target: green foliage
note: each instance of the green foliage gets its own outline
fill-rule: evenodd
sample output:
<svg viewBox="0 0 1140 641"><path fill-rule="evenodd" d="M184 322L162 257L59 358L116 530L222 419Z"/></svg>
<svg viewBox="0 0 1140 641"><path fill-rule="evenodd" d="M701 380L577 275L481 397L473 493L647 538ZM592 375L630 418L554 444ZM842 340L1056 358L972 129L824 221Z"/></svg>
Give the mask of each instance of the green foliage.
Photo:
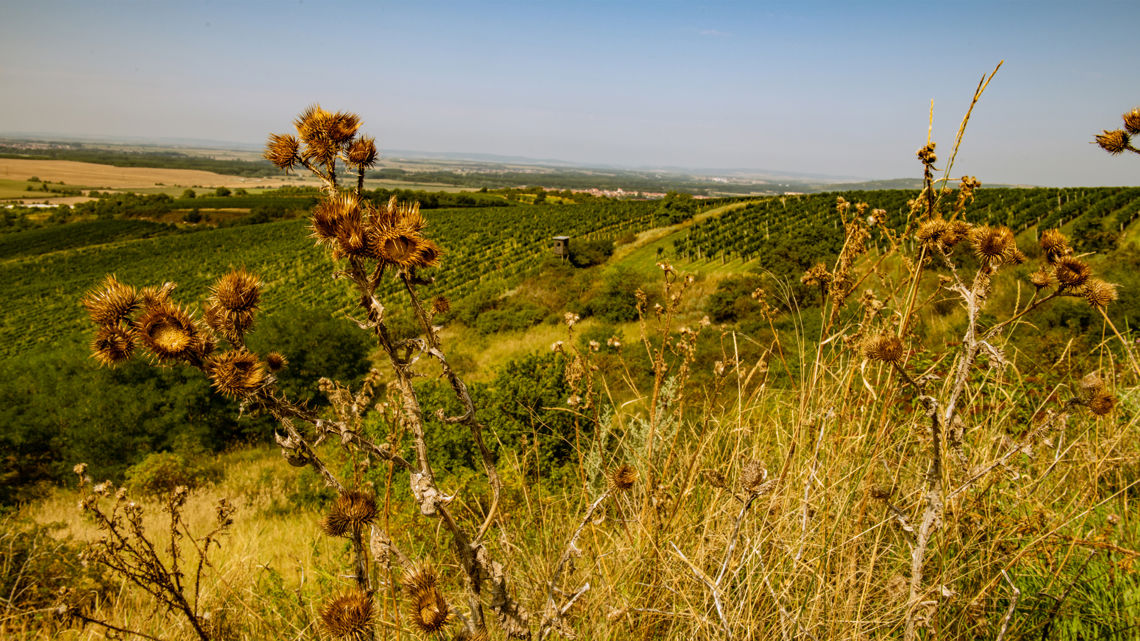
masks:
<svg viewBox="0 0 1140 641"><path fill-rule="evenodd" d="M317 394L318 380L324 376L348 384L354 384L370 370L368 356L371 345L367 335L350 321L327 310L303 308L291 305L280 308L267 310L259 321L248 340L250 347L262 354L275 350L286 357L288 365L276 374L279 388L292 400L323 404L327 401Z"/></svg>
<svg viewBox="0 0 1140 641"><path fill-rule="evenodd" d="M230 196L232 192L229 188L222 186L218 186L215 190L214 194L216 197L223 198Z"/></svg>
<svg viewBox="0 0 1140 641"><path fill-rule="evenodd" d="M193 189L187 189L182 192L180 199L194 199L197 194Z"/></svg>
<svg viewBox="0 0 1140 641"><path fill-rule="evenodd" d="M6 617L15 614L37 619L49 618L52 607L57 604L60 590L66 587L81 600L75 606L92 606L97 600L113 593L115 585L102 566L84 562L82 555L83 545L57 535L60 524L41 524L9 515L0 517L0 603Z"/></svg>
<svg viewBox="0 0 1140 641"><path fill-rule="evenodd" d="M617 268L606 273L598 290L586 302L585 309L586 313L612 323L633 321L638 319L636 293L639 289L646 290L644 276L637 272L624 268Z"/></svg>
<svg viewBox="0 0 1140 641"><path fill-rule="evenodd" d="M207 481L217 479L217 473L202 465L201 457L188 458L182 454L173 452L156 452L148 455L140 461L126 470L124 476L125 480L124 485L133 492L149 495L167 495L180 485L192 490Z"/></svg>
<svg viewBox="0 0 1140 641"><path fill-rule="evenodd" d="M604 263L614 252L614 244L612 240L599 239L595 240L574 238L570 240L569 247L570 253L569 260L576 267L588 267Z"/></svg>
<svg viewBox="0 0 1140 641"><path fill-rule="evenodd" d="M747 319L756 319L759 315L760 306L758 302L752 298L752 293L762 287L763 279L754 275L737 275L725 279L719 282L715 290L708 300L705 308L711 320L721 323L729 323Z"/></svg>

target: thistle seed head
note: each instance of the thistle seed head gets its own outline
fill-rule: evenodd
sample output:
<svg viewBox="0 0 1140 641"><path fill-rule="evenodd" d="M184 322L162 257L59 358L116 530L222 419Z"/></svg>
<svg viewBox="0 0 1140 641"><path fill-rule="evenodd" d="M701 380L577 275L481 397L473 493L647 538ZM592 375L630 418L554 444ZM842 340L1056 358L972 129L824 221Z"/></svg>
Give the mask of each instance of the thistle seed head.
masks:
<svg viewBox="0 0 1140 641"><path fill-rule="evenodd" d="M1126 131L1130 134L1140 134L1140 107L1134 108L1131 111L1124 113L1122 117L1124 122Z"/></svg>
<svg viewBox="0 0 1140 641"><path fill-rule="evenodd" d="M365 137L355 140L348 149L347 156L349 163L359 168L366 168L371 167L377 162L378 155L374 137Z"/></svg>
<svg viewBox="0 0 1140 641"><path fill-rule="evenodd" d="M125 361L131 357L134 347L134 340L131 329L116 325L99 327L92 344L93 357L103 365L113 366Z"/></svg>
<svg viewBox="0 0 1140 641"><path fill-rule="evenodd" d="M231 350L215 356L211 358L208 364L208 372L214 387L225 396L233 398L240 398L256 391L265 383L266 376L262 365L255 354L242 350Z"/></svg>
<svg viewBox="0 0 1140 641"><path fill-rule="evenodd" d="M767 477L767 471L759 460L750 460L743 468L739 480L741 488L748 494L753 494L759 491Z"/></svg>
<svg viewBox="0 0 1140 641"><path fill-rule="evenodd" d="M337 596L326 603L319 611L321 622L326 631L335 638L353 641L363 641L371 636L374 615L372 599L365 593L354 590Z"/></svg>
<svg viewBox="0 0 1140 641"><path fill-rule="evenodd" d="M1091 275L1091 268L1085 263L1079 259L1070 256L1066 256L1057 260L1054 267L1055 271L1055 275L1060 284L1067 287L1074 288L1079 287L1085 283Z"/></svg>
<svg viewBox="0 0 1140 641"><path fill-rule="evenodd" d="M869 359L883 362L894 363L901 361L904 352L904 347L900 338L892 333L883 333L876 336L872 336L865 340L862 346L862 354Z"/></svg>
<svg viewBox="0 0 1140 641"><path fill-rule="evenodd" d="M1082 289L1082 293L1086 301L1094 308L1103 309L1116 300L1118 296L1117 292L1116 285L1097 278L1091 278L1084 285Z"/></svg>
<svg viewBox="0 0 1140 641"><path fill-rule="evenodd" d="M261 282L259 277L242 268L227 273L218 280L212 289L213 297L224 310L231 312L253 311L257 309L260 298L260 292Z"/></svg>
<svg viewBox="0 0 1140 641"><path fill-rule="evenodd" d="M134 288L118 281L114 275L108 275L99 288L89 291L82 300L82 304L86 309L92 321L98 326L113 326L127 319L139 306L139 297Z"/></svg>
<svg viewBox="0 0 1140 641"><path fill-rule="evenodd" d="M279 168L287 171L295 167L299 160L298 152L300 143L293 135L287 135L270 134L263 157Z"/></svg>
<svg viewBox="0 0 1140 641"><path fill-rule="evenodd" d="M1062 257L1071 254L1072 250L1069 245L1067 237L1058 229L1051 229L1043 231L1040 237L1039 243L1043 251L1048 262L1053 263Z"/></svg>
<svg viewBox="0 0 1140 641"><path fill-rule="evenodd" d="M289 362L283 354L273 351L275 352L270 352L266 355L265 360L267 366L271 372L277 372L283 369Z"/></svg>
<svg viewBox="0 0 1140 641"><path fill-rule="evenodd" d="M201 353L203 344L192 318L182 307L168 301L146 308L134 325L135 335L155 358L163 364L184 360Z"/></svg>
<svg viewBox="0 0 1140 641"><path fill-rule="evenodd" d="M971 235L970 239L975 251L975 255L982 261L994 265L1011 262L1017 249L1012 231L1007 227L993 227L987 226L976 227Z"/></svg>
<svg viewBox="0 0 1140 641"><path fill-rule="evenodd" d="M1116 155L1121 153L1130 147L1130 138L1129 134L1122 130L1105 130L1103 133L1096 136L1095 141L1101 148L1112 155Z"/></svg>
<svg viewBox="0 0 1140 641"><path fill-rule="evenodd" d="M425 564L408 571L404 577L404 587L409 600L409 614L413 625L426 635L431 635L443 629L449 623L451 616L450 608L438 586L438 577L433 568Z"/></svg>
<svg viewBox="0 0 1140 641"><path fill-rule="evenodd" d="M1045 267L1041 267L1032 273L1029 278L1031 283L1033 284L1038 291L1045 288L1053 286L1056 282L1054 276L1053 271Z"/></svg>
<svg viewBox="0 0 1140 641"><path fill-rule="evenodd" d="M372 523L377 515L377 507L374 495L370 492L357 490L346 490L340 493L321 523L322 528L331 536L337 537L349 535L356 529Z"/></svg>
<svg viewBox="0 0 1140 641"><path fill-rule="evenodd" d="M611 472L609 480L612 488L622 492L627 491L635 485L638 476L636 471L630 464L623 464Z"/></svg>

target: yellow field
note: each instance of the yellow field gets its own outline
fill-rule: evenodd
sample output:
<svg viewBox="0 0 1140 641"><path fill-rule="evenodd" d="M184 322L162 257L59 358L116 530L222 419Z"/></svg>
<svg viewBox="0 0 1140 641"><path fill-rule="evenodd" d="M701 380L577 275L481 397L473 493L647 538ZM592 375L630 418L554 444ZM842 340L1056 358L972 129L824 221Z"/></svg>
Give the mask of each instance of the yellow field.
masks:
<svg viewBox="0 0 1140 641"><path fill-rule="evenodd" d="M62 181L71 186L108 189L127 189L152 188L156 186L205 187L259 188L311 182L297 177L249 178L230 176L205 171L193 170L129 167L125 167L70 161L19 159L0 159L0 179L22 181L34 176L52 182Z"/></svg>

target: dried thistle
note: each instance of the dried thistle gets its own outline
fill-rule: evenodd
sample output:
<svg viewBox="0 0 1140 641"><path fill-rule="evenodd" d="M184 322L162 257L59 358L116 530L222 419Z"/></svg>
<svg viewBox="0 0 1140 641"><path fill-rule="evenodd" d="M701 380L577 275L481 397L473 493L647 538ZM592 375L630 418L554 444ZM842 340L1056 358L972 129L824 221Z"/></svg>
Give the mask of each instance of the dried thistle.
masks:
<svg viewBox="0 0 1140 641"><path fill-rule="evenodd" d="M289 362L283 354L273 351L265 355L265 363L271 372L277 372L283 369Z"/></svg>
<svg viewBox="0 0 1140 641"><path fill-rule="evenodd" d="M1091 275L1091 268L1084 262L1079 259L1070 256L1066 256L1057 260L1055 264L1055 275L1060 284L1067 287L1074 288L1079 287L1085 283Z"/></svg>
<svg viewBox="0 0 1140 641"><path fill-rule="evenodd" d="M127 319L139 307L139 297L134 288L118 281L114 275L109 275L104 281L100 288L88 292L83 299L82 303L94 324L102 326L113 326Z"/></svg>
<svg viewBox="0 0 1140 641"><path fill-rule="evenodd" d="M612 471L609 478L610 486L614 489L622 492L627 491L635 485L638 476L636 470L628 464L623 464Z"/></svg>
<svg viewBox="0 0 1140 641"><path fill-rule="evenodd" d="M1062 257L1071 254L1072 250L1069 245L1067 237L1058 229L1051 229L1043 231L1040 237L1039 243L1043 251L1048 262L1053 263Z"/></svg>
<svg viewBox="0 0 1140 641"><path fill-rule="evenodd" d="M1083 286L1082 291L1084 298L1092 307L1102 309L1116 300L1118 296L1115 284L1109 283L1098 278L1091 278Z"/></svg>
<svg viewBox="0 0 1140 641"><path fill-rule="evenodd" d="M329 634L338 639L347 639L351 641L360 641L371 638L374 614L372 600L370 596L360 591L353 590L339 595L330 600L320 609L319 613L322 625Z"/></svg>
<svg viewBox="0 0 1140 641"><path fill-rule="evenodd" d="M890 333L883 333L876 336L870 337L862 343L862 353L867 359L891 363L896 363L900 361L904 353L904 345L899 337Z"/></svg>
<svg viewBox="0 0 1140 641"><path fill-rule="evenodd" d="M260 278L242 268L227 273L218 280L212 289L213 297L222 308L229 312L238 312L253 311L257 309L260 298Z"/></svg>
<svg viewBox="0 0 1140 641"><path fill-rule="evenodd" d="M437 315L441 314L445 314L450 311L451 307L450 302L446 297L441 295L433 298L432 303L432 312Z"/></svg>
<svg viewBox="0 0 1140 641"><path fill-rule="evenodd" d="M936 143L932 141L928 143L919 149L916 154L920 161L925 165L932 166L937 162L937 157L935 153Z"/></svg>
<svg viewBox="0 0 1140 641"><path fill-rule="evenodd" d="M1126 131L1130 134L1140 134L1140 108L1133 108L1131 111L1124 113L1122 117L1123 119Z"/></svg>
<svg viewBox="0 0 1140 641"><path fill-rule="evenodd" d="M214 387L225 396L233 398L239 398L254 392L260 388L266 381L266 376L262 366L256 355L244 350L232 350L212 357L208 363L207 370Z"/></svg>
<svg viewBox="0 0 1140 641"><path fill-rule="evenodd" d="M373 522L377 515L377 508L374 495L369 492L357 490L346 490L340 493L321 523L322 529L331 536L345 536L357 529Z"/></svg>
<svg viewBox="0 0 1140 641"><path fill-rule="evenodd" d="M981 261L996 265L1012 261L1016 247L1012 231L1007 227L992 227L987 225L975 228L970 238L976 255Z"/></svg>
<svg viewBox="0 0 1140 641"><path fill-rule="evenodd" d="M431 635L443 629L451 619L450 608L438 585L438 577L435 571L430 565L424 564L410 570L404 575L404 587L409 600L409 613L413 626L426 635Z"/></svg>
<svg viewBox="0 0 1140 641"><path fill-rule="evenodd" d="M1042 267L1030 274L1030 281L1038 291L1045 288L1053 286L1056 283L1053 271L1044 267Z"/></svg>
<svg viewBox="0 0 1140 641"><path fill-rule="evenodd" d="M300 143L293 135L287 135L270 134L263 157L279 168L287 171L295 167L299 160L298 152Z"/></svg>
<svg viewBox="0 0 1140 641"><path fill-rule="evenodd" d="M1113 155L1117 155L1131 147L1129 134L1122 130L1105 130L1102 134L1096 135L1095 142L1105 151Z"/></svg>
<svg viewBox="0 0 1140 641"><path fill-rule="evenodd" d="M742 489L749 494L755 494L762 488L763 484L767 477L767 471L759 460L750 460L743 468L740 477L739 482Z"/></svg>
<svg viewBox="0 0 1140 641"><path fill-rule="evenodd" d="M181 307L171 302L165 302L147 308L135 323L135 334L142 343L159 362L164 364L188 359L194 356L201 356L203 343L200 339L198 330L190 314Z"/></svg>
<svg viewBox="0 0 1140 641"><path fill-rule="evenodd" d="M373 137L365 137L355 140L347 151L347 158L349 163L361 169L371 167L376 163L378 156L377 148Z"/></svg>
<svg viewBox="0 0 1140 641"><path fill-rule="evenodd" d="M115 325L100 327L97 331L92 344L93 357L104 365L113 366L125 361L131 357L134 347L134 339L130 329Z"/></svg>

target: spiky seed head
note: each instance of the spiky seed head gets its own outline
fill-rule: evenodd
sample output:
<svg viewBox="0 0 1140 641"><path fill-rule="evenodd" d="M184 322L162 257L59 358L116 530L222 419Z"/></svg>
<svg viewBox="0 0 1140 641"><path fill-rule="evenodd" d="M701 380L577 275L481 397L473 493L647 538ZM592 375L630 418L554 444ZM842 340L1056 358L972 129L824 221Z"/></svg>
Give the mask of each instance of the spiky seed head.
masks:
<svg viewBox="0 0 1140 641"><path fill-rule="evenodd" d="M103 326L98 329L92 344L93 357L103 365L114 366L129 359L133 353L134 345L134 339L130 329L117 325Z"/></svg>
<svg viewBox="0 0 1140 641"><path fill-rule="evenodd" d="M167 301L146 308L134 324L135 335L159 362L164 364L187 359L201 352L203 343L199 339L199 333L189 313L181 307L171 302Z"/></svg>
<svg viewBox="0 0 1140 641"><path fill-rule="evenodd" d="M1106 385L1102 377L1096 372L1092 372L1082 377L1078 382L1076 390L1076 397L1079 402L1087 405L1097 396L1106 393Z"/></svg>
<svg viewBox="0 0 1140 641"><path fill-rule="evenodd" d="M1097 395L1089 402L1088 407L1091 412L1097 416L1103 416L1111 412L1114 408L1117 402L1116 397L1110 393L1104 391Z"/></svg>
<svg viewBox="0 0 1140 641"><path fill-rule="evenodd" d="M274 351L267 354L266 353L265 360L267 366L271 372L277 372L283 369L288 363L287 357L278 352Z"/></svg>
<svg viewBox="0 0 1140 641"><path fill-rule="evenodd" d="M432 301L432 310L434 314L445 314L450 311L451 307L450 302L446 297L441 295L442 296L436 296Z"/></svg>
<svg viewBox="0 0 1140 641"><path fill-rule="evenodd" d="M213 296L224 309L231 312L256 310L260 299L260 293L261 281L259 277L242 268L227 273L218 280L212 289Z"/></svg>
<svg viewBox="0 0 1140 641"><path fill-rule="evenodd" d="M1030 274L1030 281L1038 291L1045 288L1053 286L1055 282L1053 271L1044 267L1041 267Z"/></svg>
<svg viewBox="0 0 1140 641"><path fill-rule="evenodd" d="M1131 134L1140 134L1140 107L1134 108L1130 111L1123 114L1123 119L1126 131Z"/></svg>
<svg viewBox="0 0 1140 641"><path fill-rule="evenodd" d="M1121 153L1130 147L1130 136L1124 130L1105 130L1103 133L1096 136L1095 141L1102 149L1111 154L1116 155Z"/></svg>
<svg viewBox="0 0 1140 641"><path fill-rule="evenodd" d="M931 218L921 223L915 233L916 239L925 245L932 246L940 243L942 239L950 230L950 224L942 218Z"/></svg>
<svg viewBox="0 0 1140 641"><path fill-rule="evenodd" d="M346 515L335 509L335 503L328 513L322 517L319 524L321 528L328 536L335 537L344 537L348 536L352 533L351 524Z"/></svg>
<svg viewBox="0 0 1140 641"><path fill-rule="evenodd" d="M326 631L335 638L353 641L361 641L371 637L374 615L372 598L357 589L336 596L324 604L319 611L321 622Z"/></svg>
<svg viewBox="0 0 1140 641"><path fill-rule="evenodd" d="M880 484L876 484L871 487L870 493L872 497L877 500L889 500L893 493L893 488L890 486Z"/></svg>
<svg viewBox="0 0 1140 641"><path fill-rule="evenodd" d="M975 228L970 238L976 255L980 260L995 264L1010 262L1013 258L1016 247L1012 230L1005 226L993 227L987 225Z"/></svg>
<svg viewBox="0 0 1140 641"><path fill-rule="evenodd" d="M431 566L424 564L409 570L404 577L404 587L409 600L409 614L413 625L426 635L430 635L440 631L447 625L451 617L450 608L438 585L438 577Z"/></svg>
<svg viewBox="0 0 1140 641"><path fill-rule="evenodd" d="M1102 309L1106 307L1117 299L1118 295L1116 285L1097 278L1091 278L1083 285L1082 292L1086 300L1092 307Z"/></svg>
<svg viewBox="0 0 1140 641"><path fill-rule="evenodd" d="M340 144L344 144L351 140L356 134L361 124L360 117L356 114L348 112L335 112L329 121L327 128L327 135L333 141Z"/></svg>
<svg viewBox="0 0 1140 641"><path fill-rule="evenodd" d="M832 276L825 265L821 262L816 264L805 272L801 278L801 282L806 285L817 285L821 287L826 287L832 280Z"/></svg>
<svg viewBox="0 0 1140 641"><path fill-rule="evenodd" d="M139 302L142 307L147 308L169 303L171 294L177 286L174 282L166 282L159 286L148 286L139 290Z"/></svg>
<svg viewBox="0 0 1140 641"><path fill-rule="evenodd" d="M883 362L894 363L901 360L904 352L904 347L900 338L892 333L883 333L876 336L872 336L865 340L862 346L863 355L869 359Z"/></svg>
<svg viewBox="0 0 1140 641"><path fill-rule="evenodd" d="M1048 229L1041 233L1039 243L1048 261L1052 263L1061 257L1071 254L1072 250L1069 245L1067 237L1058 229Z"/></svg>
<svg viewBox="0 0 1140 641"><path fill-rule="evenodd" d="M255 354L242 350L232 350L217 355L211 358L208 364L208 372L214 387L225 396L233 398L240 398L256 391L265 383L265 373L262 365Z"/></svg>
<svg viewBox="0 0 1140 641"><path fill-rule="evenodd" d="M932 142L929 142L917 151L916 154L919 159L923 164L932 165L937 162L937 157L935 153L936 143Z"/></svg>
<svg viewBox="0 0 1140 641"><path fill-rule="evenodd" d="M1057 260L1054 267L1055 271L1055 275L1060 284L1067 287L1074 288L1079 287L1085 283L1091 275L1091 268L1085 263L1079 259L1070 256L1066 256Z"/></svg>
<svg viewBox="0 0 1140 641"><path fill-rule="evenodd" d="M742 470L739 481L741 488L747 493L752 494L759 491L767 477L767 471L759 460L751 460L745 464Z"/></svg>
<svg viewBox="0 0 1140 641"><path fill-rule="evenodd" d="M113 326L127 319L139 306L139 296L134 288L118 281L114 275L108 275L101 286L88 292L83 299L82 303L94 324L101 326Z"/></svg>
<svg viewBox="0 0 1140 641"><path fill-rule="evenodd" d="M319 244L327 244L332 245L336 240L341 221L347 218L359 215L359 202L353 194L344 193L332 198L321 201L313 210L311 218L311 223L313 234Z"/></svg>
<svg viewBox="0 0 1140 641"><path fill-rule="evenodd" d="M355 140L349 148L347 154L348 161L355 166L359 168L366 168L371 167L377 162L378 155L374 137L366 137Z"/></svg>
<svg viewBox="0 0 1140 641"><path fill-rule="evenodd" d="M616 490L623 492L629 490L635 485L638 476L636 471L630 464L622 464L610 473L610 486Z"/></svg>
<svg viewBox="0 0 1140 641"><path fill-rule="evenodd" d="M279 168L287 171L295 167L299 159L298 152L300 144L296 137L289 135L270 134L263 157Z"/></svg>
<svg viewBox="0 0 1140 641"><path fill-rule="evenodd" d="M371 492L358 490L346 490L339 495L335 503L352 524L362 526L372 523L377 515L377 507L375 497Z"/></svg>
<svg viewBox="0 0 1140 641"><path fill-rule="evenodd" d="M318 104L312 104L295 119L294 124L302 141L308 144L320 137L327 137L328 130L333 117L332 113L325 110Z"/></svg>

